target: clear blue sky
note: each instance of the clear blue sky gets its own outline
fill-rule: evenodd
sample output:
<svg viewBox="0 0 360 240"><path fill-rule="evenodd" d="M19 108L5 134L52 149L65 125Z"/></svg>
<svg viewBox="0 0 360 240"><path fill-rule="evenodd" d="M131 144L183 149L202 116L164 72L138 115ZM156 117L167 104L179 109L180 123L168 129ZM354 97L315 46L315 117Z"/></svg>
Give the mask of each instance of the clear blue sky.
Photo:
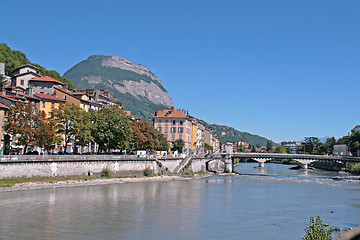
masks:
<svg viewBox="0 0 360 240"><path fill-rule="evenodd" d="M102 54L124 57L136 63L145 65L161 79L177 107L188 109L191 114L208 122L232 126L240 130L263 136L278 142L285 140L300 140L307 136L331 136L340 137L348 133L355 125L360 124L359 92L360 88L360 1L356 0L237 0L199 1L157 0L115 1L86 0L30 1L0 0L1 12L1 25L0 42L5 42L12 48L25 52L31 61L63 73L77 63L92 54Z"/></svg>

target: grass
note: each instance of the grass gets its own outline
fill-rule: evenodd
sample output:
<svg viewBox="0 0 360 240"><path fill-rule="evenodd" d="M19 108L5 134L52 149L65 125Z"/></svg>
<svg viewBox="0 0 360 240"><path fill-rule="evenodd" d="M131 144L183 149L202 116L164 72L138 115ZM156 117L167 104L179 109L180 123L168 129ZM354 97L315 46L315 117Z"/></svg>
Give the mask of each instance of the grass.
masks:
<svg viewBox="0 0 360 240"><path fill-rule="evenodd" d="M88 176L73 176L69 177L44 177L24 178L14 178L0 179L0 187L11 187L15 185L15 184L22 183L34 182L37 183L55 183L61 181L67 181L72 180L81 181L85 181L93 179L97 178L96 177Z"/></svg>
<svg viewBox="0 0 360 240"><path fill-rule="evenodd" d="M182 175L185 176L194 176L194 174L193 170L190 170L182 172Z"/></svg>

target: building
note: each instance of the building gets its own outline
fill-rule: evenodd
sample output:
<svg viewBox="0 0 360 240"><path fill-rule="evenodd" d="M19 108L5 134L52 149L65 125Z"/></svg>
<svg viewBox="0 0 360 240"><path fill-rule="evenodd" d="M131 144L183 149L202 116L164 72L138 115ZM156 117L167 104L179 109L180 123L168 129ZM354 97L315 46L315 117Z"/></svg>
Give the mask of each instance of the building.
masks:
<svg viewBox="0 0 360 240"><path fill-rule="evenodd" d="M190 120L188 119L188 115L185 110L178 110L173 107L169 110L157 110L153 118L154 126L159 132L163 134L170 144L171 144L178 139L182 139L185 144L183 152L189 155L191 148L191 140L192 124Z"/></svg>
<svg viewBox="0 0 360 240"><path fill-rule="evenodd" d="M32 94L30 93L47 94L53 94L54 90L54 87L60 88L64 88L65 84L52 78L48 76L43 76L45 77L35 77L28 80L29 84L28 85L27 91L30 96Z"/></svg>
<svg viewBox="0 0 360 240"><path fill-rule="evenodd" d="M11 79L11 86L19 86L25 89L27 89L29 86L29 80L33 78L37 78L42 76L37 73L38 69L38 68L29 64L25 64L27 65L21 66L19 67L10 73Z"/></svg>
<svg viewBox="0 0 360 240"><path fill-rule="evenodd" d="M298 150L302 148L302 144L300 142L294 141L284 141L280 143L282 144L280 145L287 147L291 148L290 149L293 153L297 153Z"/></svg>
<svg viewBox="0 0 360 240"><path fill-rule="evenodd" d="M43 94L35 93L34 96L36 97L40 100L39 109L40 111L44 111L47 117L50 117L50 113L53 109L57 109L58 108L60 104L62 104L66 103L66 101L57 97L53 95L47 94Z"/></svg>
<svg viewBox="0 0 360 240"><path fill-rule="evenodd" d="M334 153L334 155L343 156L347 156L351 155L349 151L348 150L347 145L343 144L336 144L338 145L334 145L333 155Z"/></svg>

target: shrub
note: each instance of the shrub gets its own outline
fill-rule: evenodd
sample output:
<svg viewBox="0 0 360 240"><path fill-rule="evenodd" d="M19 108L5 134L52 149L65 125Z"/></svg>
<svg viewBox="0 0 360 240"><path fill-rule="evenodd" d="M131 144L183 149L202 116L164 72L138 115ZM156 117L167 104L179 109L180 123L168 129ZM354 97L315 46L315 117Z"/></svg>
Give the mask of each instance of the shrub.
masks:
<svg viewBox="0 0 360 240"><path fill-rule="evenodd" d="M194 174L193 170L190 170L182 172L182 175L185 176L193 176Z"/></svg>
<svg viewBox="0 0 360 240"><path fill-rule="evenodd" d="M111 176L111 172L109 168L107 167L105 168L101 171L100 177L101 175L101 177L110 178Z"/></svg>
<svg viewBox="0 0 360 240"><path fill-rule="evenodd" d="M349 173L360 175L360 163L355 163L357 164L352 164L347 167L346 171L351 172Z"/></svg>
<svg viewBox="0 0 360 240"><path fill-rule="evenodd" d="M316 221L314 221L314 217L310 217L310 221L309 225L305 228L305 234L303 238L301 239L306 240L330 240L332 239L331 235L333 231L332 229L328 229L327 227L328 225L323 223L322 218L321 220L320 216L316 216Z"/></svg>
<svg viewBox="0 0 360 240"><path fill-rule="evenodd" d="M144 172L144 176L149 177L153 176L154 174L154 172L151 168L147 167L148 168L145 168Z"/></svg>

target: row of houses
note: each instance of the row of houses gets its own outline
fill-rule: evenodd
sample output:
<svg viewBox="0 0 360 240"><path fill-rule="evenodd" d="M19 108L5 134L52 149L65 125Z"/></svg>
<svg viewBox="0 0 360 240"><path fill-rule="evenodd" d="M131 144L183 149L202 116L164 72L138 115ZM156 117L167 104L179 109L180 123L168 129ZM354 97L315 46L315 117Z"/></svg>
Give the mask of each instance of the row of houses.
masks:
<svg viewBox="0 0 360 240"><path fill-rule="evenodd" d="M123 108L122 104L110 95L109 91L102 89L81 89L72 91L68 90L67 85L48 76L42 76L38 74L38 68L29 64L20 67L11 72L8 77L5 74L5 65L0 62L0 75L4 75L6 80L0 91L0 123L2 127L5 119L5 113L10 106L20 102L32 102L40 111L44 111L49 117L51 110L58 108L60 104L69 103L77 106L83 110L88 111L91 109L97 110L112 105L117 105ZM135 121L139 119L132 116L130 111L125 111L126 114L130 119ZM96 150L96 146L89 146L85 151L92 151ZM74 150L74 146L70 145L67 151L72 153ZM60 152L63 150L61 145L58 145L55 151ZM22 154L22 149L12 145L13 148L17 148L18 153ZM3 140L3 131L0 127L0 136ZM4 144L2 140L2 150Z"/></svg>
<svg viewBox="0 0 360 240"><path fill-rule="evenodd" d="M185 144L183 151L186 155L193 154L199 154L206 153L205 144L213 147L213 152L220 152L220 143L216 136L212 134L209 129L205 127L204 123L200 120L192 116L185 110L175 109L173 106L171 109L165 110L157 110L154 115L153 120L154 125L155 129L164 135L170 144L181 138Z"/></svg>
<svg viewBox="0 0 360 240"><path fill-rule="evenodd" d="M57 108L62 104L69 103L77 106L85 111L95 110L112 105L117 105L123 108L120 102L110 95L109 91L102 89L82 89L70 91L65 84L48 76L41 76L38 72L38 68L29 64L20 67L11 72L8 77L5 74L5 65L0 62L0 75L5 76L7 81L0 90L0 123L3 127L5 117L5 113L10 106L20 102L32 102L40 111L44 111L49 117L51 111ZM206 152L205 148L205 144L212 146L214 152L220 152L220 145L219 141L205 126L202 121L194 117L190 116L188 112L172 108L168 110L157 110L154 115L154 126L159 132L163 134L170 144L178 139L182 139L185 142L184 153L188 154L193 153L197 154ZM67 152L71 153L76 152L87 152L96 151L96 144L92 144L88 147L79 149L70 144ZM124 111L131 120L136 121L140 119L132 116L130 111ZM63 151L61 143L53 150L58 153ZM12 148L17 148L18 153L22 154L22 149L13 145ZM4 140L2 127L0 129L0 137ZM2 141L1 149L3 149L4 141Z"/></svg>

